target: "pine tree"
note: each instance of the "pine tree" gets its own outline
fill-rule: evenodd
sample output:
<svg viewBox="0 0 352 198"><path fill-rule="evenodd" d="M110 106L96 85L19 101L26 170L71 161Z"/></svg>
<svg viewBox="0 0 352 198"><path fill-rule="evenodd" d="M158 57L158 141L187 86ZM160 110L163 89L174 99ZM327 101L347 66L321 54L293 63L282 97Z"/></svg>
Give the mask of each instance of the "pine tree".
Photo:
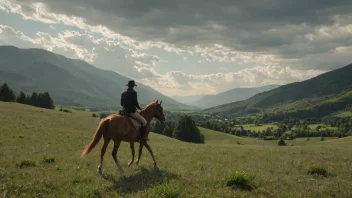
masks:
<svg viewBox="0 0 352 198"><path fill-rule="evenodd" d="M164 135L170 137L172 137L173 133L174 127L172 123L173 122L167 122L165 127L162 133Z"/></svg>
<svg viewBox="0 0 352 198"><path fill-rule="evenodd" d="M49 93L47 92L43 92L45 93L40 93L37 95L36 106L43 108L52 109L54 109L54 104L52 99L51 98Z"/></svg>
<svg viewBox="0 0 352 198"><path fill-rule="evenodd" d="M16 99L16 97L12 89L10 89L8 85L6 84L8 83L4 83L4 84L0 86L0 101L9 102L14 102Z"/></svg>
<svg viewBox="0 0 352 198"><path fill-rule="evenodd" d="M33 92L29 102L29 105L36 106L37 106L37 93L35 92Z"/></svg>
<svg viewBox="0 0 352 198"><path fill-rule="evenodd" d="M21 91L16 100L17 103L25 104L26 102L26 96L24 92L22 91Z"/></svg>
<svg viewBox="0 0 352 198"><path fill-rule="evenodd" d="M151 130L156 133L158 134L162 134L163 131L165 127L165 124L158 122L154 122L156 123L153 123Z"/></svg>
<svg viewBox="0 0 352 198"><path fill-rule="evenodd" d="M38 93L37 98L35 103L37 104L35 106L43 108L45 107L45 101L44 94L42 93Z"/></svg>
<svg viewBox="0 0 352 198"><path fill-rule="evenodd" d="M28 95L26 95L25 102L25 104L30 105L31 97Z"/></svg>
<svg viewBox="0 0 352 198"><path fill-rule="evenodd" d="M48 92L44 92L43 97L43 103L44 101L43 107L49 109L53 109L55 108L54 103L49 93Z"/></svg>

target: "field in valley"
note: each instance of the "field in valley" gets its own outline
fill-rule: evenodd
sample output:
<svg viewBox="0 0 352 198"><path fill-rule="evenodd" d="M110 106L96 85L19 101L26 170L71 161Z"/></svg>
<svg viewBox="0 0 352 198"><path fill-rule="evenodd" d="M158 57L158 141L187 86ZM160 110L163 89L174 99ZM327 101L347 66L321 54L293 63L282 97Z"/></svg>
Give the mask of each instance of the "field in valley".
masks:
<svg viewBox="0 0 352 198"><path fill-rule="evenodd" d="M352 197L352 137L342 138L332 138L321 141L317 138L310 138L310 142L304 138L287 141L287 146L277 146L277 141L266 141L250 138L243 138L205 129L200 129L205 136L205 144L193 144L183 142L157 134L151 133L149 143L154 152L158 165L158 169L153 169L152 160L148 152L144 148L140 164L129 167L127 165L131 158L129 143L122 143L118 152L118 159L124 170L123 176L119 173L111 156L113 141L109 146L105 156L102 176L97 173L97 168L100 156L101 141L93 151L84 158L80 159L81 152L90 141L95 132L99 119L91 117L92 113L75 111L68 113L11 103L0 103L0 195L4 197L182 197L301 197ZM253 191L234 189L226 186L226 181L233 171L242 171L253 176ZM328 172L328 177L320 177L307 174L309 167L315 164L321 164ZM34 166L21 167L27 163Z"/></svg>

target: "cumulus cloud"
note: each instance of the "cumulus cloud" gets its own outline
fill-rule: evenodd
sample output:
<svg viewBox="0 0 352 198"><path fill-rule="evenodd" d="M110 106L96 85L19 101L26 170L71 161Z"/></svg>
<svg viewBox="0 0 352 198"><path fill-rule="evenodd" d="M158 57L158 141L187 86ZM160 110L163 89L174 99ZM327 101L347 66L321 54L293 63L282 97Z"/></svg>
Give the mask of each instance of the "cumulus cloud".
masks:
<svg viewBox="0 0 352 198"><path fill-rule="evenodd" d="M296 70L289 67L284 68L277 66L260 66L249 69L244 69L237 72L218 73L205 75L196 75L188 74L178 71L172 71L168 72L164 75L155 75L153 79L144 79L141 81L159 90L171 95L176 93L179 95L194 95L195 93L200 94L215 94L221 91L232 89L235 83L238 87L253 87L274 84L285 84L309 79L325 72L324 70Z"/></svg>
<svg viewBox="0 0 352 198"><path fill-rule="evenodd" d="M100 33L106 37L119 39L124 45L137 49L160 48L180 54L184 52L192 53L196 52L201 54L206 60L221 62L234 62L238 61L260 63L267 65L287 64L293 61L292 68L297 66L301 69L330 69L341 67L339 63L323 66L313 61L310 57L320 58L321 54L333 51L338 47L347 47L352 45L350 28L352 15L350 11L352 7L352 2L345 0L338 0L334 1L326 0L315 0L309 1L301 0L283 3L279 0L269 0L262 3L251 1L234 2L228 1L208 1L200 6L199 1L188 1L182 0L174 2L162 2L153 0L146 2L111 0L100 2L92 0L63 0L59 2L55 0L48 0L44 2L37 0L2 0L1 9L20 14L26 19L35 20L47 23L61 23ZM216 54L211 48L218 48ZM139 65L145 67L140 60Z"/></svg>
<svg viewBox="0 0 352 198"><path fill-rule="evenodd" d="M133 52L131 55L127 56L129 55L126 56L129 57L135 60L135 64L142 67L155 67L158 62L160 61L158 57L158 56L153 55L149 55L145 53L138 53L134 51Z"/></svg>
<svg viewBox="0 0 352 198"><path fill-rule="evenodd" d="M234 87L249 87L266 85L271 84L285 84L291 82L304 80L320 74L327 71L319 70L295 70L290 67L270 66L259 66L249 69L244 69L237 72L223 72L212 74L199 75L189 74L179 71L170 71L165 74L158 73L155 69L155 64L160 61L158 57L144 53L139 53L133 50L125 50L119 45L108 39L97 39L91 35L74 31L66 31L59 33L55 36L39 31L34 39L27 36L20 31L17 31L8 26L0 25L0 45L4 43L32 47L41 47L54 52L58 52L65 51L73 57L77 57L89 62L93 62L100 67L114 70L130 77L138 79L144 83L164 93L172 95L176 93L180 95L185 95L199 93L213 94L230 89ZM337 49L338 53L345 55L349 53L350 48L342 47ZM212 48L210 54L218 54L217 48ZM115 65L107 65L109 64L117 64ZM86 49L92 49L91 51ZM216 47L221 48L221 46Z"/></svg>
<svg viewBox="0 0 352 198"><path fill-rule="evenodd" d="M5 25L0 25L0 44L5 45L13 45L28 48L43 48L52 52L62 54L70 58L78 58L104 69L112 70L132 78L138 78L136 79L152 77L156 75L156 71L149 69L154 67L159 62L159 58L153 55L149 55L145 53L139 53L136 51L127 50L120 45L118 41L111 40L107 38L103 38L98 39L87 33L82 33L75 31L68 31L60 32L56 35L52 35L44 32L38 32L35 37L31 37L27 36L22 32Z"/></svg>
<svg viewBox="0 0 352 198"><path fill-rule="evenodd" d="M113 0L98 1L92 0L0 0L0 10L21 15L24 19L46 23L53 31L61 25L74 28L78 31L66 30L54 35L39 31L34 37L28 37L22 32L7 26L0 26L0 43L28 47L40 47L87 61L101 68L113 70L129 77L138 79L164 93L179 92L180 94L215 93L236 87L259 86L269 84L283 84L313 77L323 72L349 64L352 56L352 2L345 0L313 0L309 1L301 0L283 3L279 0L267 0L263 2L248 1L236 2L223 0L202 2L194 1L152 1L145 2ZM251 64L257 67L233 71L228 67L212 74L192 74L185 71L158 70L165 61L164 52L177 54L183 63L193 62L203 71L208 63L220 68L225 64ZM163 49L163 53L153 53Z"/></svg>

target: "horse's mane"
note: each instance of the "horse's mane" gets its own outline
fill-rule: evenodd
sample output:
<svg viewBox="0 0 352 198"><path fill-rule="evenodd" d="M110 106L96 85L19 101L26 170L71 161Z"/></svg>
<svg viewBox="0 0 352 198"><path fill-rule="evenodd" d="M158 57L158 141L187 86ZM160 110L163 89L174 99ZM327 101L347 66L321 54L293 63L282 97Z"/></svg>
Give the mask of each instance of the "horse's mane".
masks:
<svg viewBox="0 0 352 198"><path fill-rule="evenodd" d="M156 102L154 101L148 104L148 105L143 108L142 107L142 111L144 111L148 109L148 108L156 105Z"/></svg>
<svg viewBox="0 0 352 198"><path fill-rule="evenodd" d="M150 103L144 108L146 108L151 106L155 106L156 104L156 102L154 101Z"/></svg>

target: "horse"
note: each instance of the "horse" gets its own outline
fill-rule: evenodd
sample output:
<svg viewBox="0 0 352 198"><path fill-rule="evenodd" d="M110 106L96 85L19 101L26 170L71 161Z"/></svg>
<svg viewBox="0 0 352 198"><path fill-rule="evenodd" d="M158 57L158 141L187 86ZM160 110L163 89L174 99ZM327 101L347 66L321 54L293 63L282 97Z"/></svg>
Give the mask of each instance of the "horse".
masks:
<svg viewBox="0 0 352 198"><path fill-rule="evenodd" d="M136 166L139 163L142 152L143 146L147 148L153 160L154 168L158 167L157 166L155 158L151 149L147 142L142 139L140 133L140 124L138 127L134 126L131 120L133 118L119 114L114 113L102 119L99 124L97 128L96 132L91 141L89 145L87 145L82 154L81 157L82 158L86 155L91 152L93 148L97 145L102 136L104 139L104 143L101 149L100 162L98 169L98 173L102 174L103 160L104 156L107 146L112 139L114 142L114 146L112 152L112 156L119 171L122 173L123 171L117 159L117 152L121 142L129 142L132 154L132 160L128 164L129 167L133 164L135 155L134 142L140 142L138 158L136 162ZM161 107L162 101L158 104L158 100L154 101L141 110L140 113L147 121L147 131L145 136L148 137L150 130L150 124L153 118L155 118L161 122L165 122L165 118L162 106Z"/></svg>

